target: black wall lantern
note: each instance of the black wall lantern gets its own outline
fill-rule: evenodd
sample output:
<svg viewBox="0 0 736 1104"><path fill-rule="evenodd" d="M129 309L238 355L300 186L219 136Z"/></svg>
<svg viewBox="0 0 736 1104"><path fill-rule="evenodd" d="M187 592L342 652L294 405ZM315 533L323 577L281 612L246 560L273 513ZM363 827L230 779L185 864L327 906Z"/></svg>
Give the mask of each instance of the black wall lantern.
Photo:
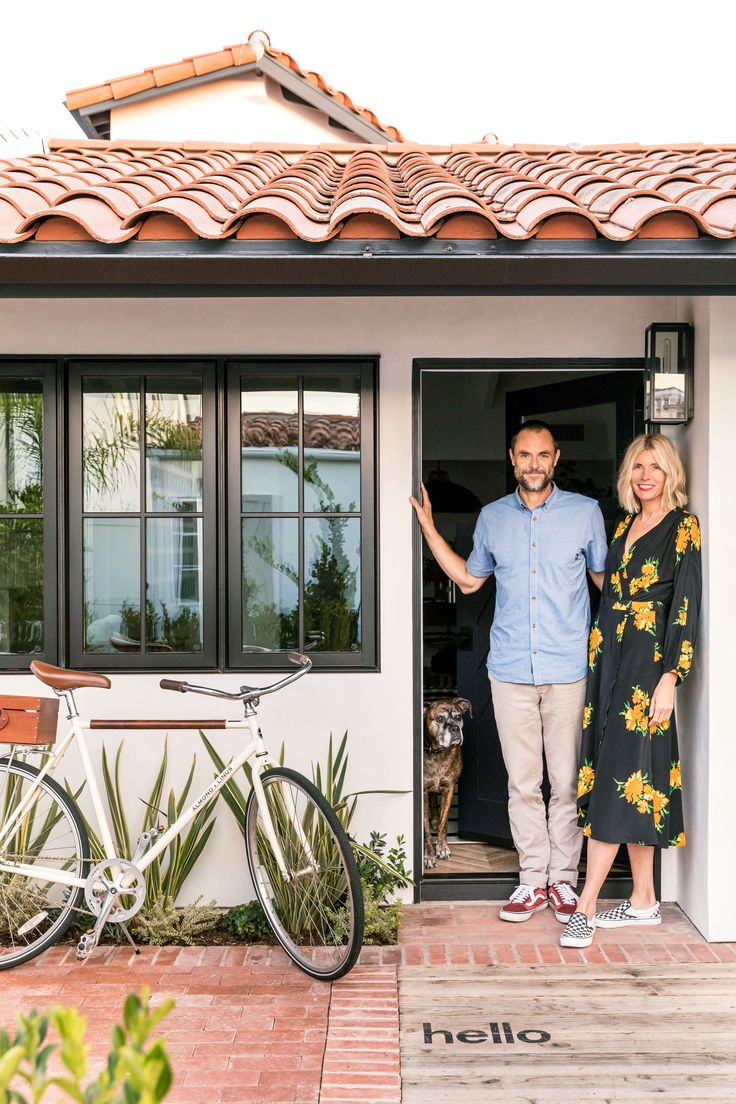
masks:
<svg viewBox="0 0 736 1104"><path fill-rule="evenodd" d="M647 425L685 424L693 418L694 366L694 326L684 323L653 323L647 328L645 338L645 404L644 415Z"/></svg>

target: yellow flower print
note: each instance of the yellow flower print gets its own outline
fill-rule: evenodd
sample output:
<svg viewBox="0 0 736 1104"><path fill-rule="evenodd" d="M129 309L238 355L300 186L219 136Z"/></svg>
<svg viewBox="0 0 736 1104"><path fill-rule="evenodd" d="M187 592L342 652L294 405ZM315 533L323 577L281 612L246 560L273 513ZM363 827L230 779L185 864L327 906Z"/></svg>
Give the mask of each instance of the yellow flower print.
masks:
<svg viewBox="0 0 736 1104"><path fill-rule="evenodd" d="M624 578L628 578L627 577L626 569L633 555L634 549L633 544L629 549L622 557L620 568L622 574Z"/></svg>
<svg viewBox="0 0 736 1104"><path fill-rule="evenodd" d="M622 588L619 570L611 574L610 579L610 583L612 590L616 593L618 597L622 597Z"/></svg>
<svg viewBox="0 0 736 1104"><path fill-rule="evenodd" d="M681 789L681 771L680 760L673 762L672 761L669 778L670 782L670 791L677 789Z"/></svg>
<svg viewBox="0 0 736 1104"><path fill-rule="evenodd" d="M701 539L699 525L696 517L691 514L686 514L679 523L676 535L676 558L678 563L690 544L696 550L700 550L701 544Z"/></svg>
<svg viewBox="0 0 736 1104"><path fill-rule="evenodd" d="M653 659L655 663L662 661L662 653L658 642L655 643Z"/></svg>
<svg viewBox="0 0 736 1104"><path fill-rule="evenodd" d="M693 665L693 653L694 649L689 640L683 640L680 649L680 658L678 661L678 674L683 680Z"/></svg>
<svg viewBox="0 0 736 1104"><path fill-rule="evenodd" d="M661 735L667 732L670 727L670 720L664 720L658 723L652 722L649 725L649 733L650 737L657 735Z"/></svg>
<svg viewBox="0 0 736 1104"><path fill-rule="evenodd" d="M594 669L597 656L600 654L603 641L603 636L596 623L591 629L589 639L589 666L592 671Z"/></svg>
<svg viewBox="0 0 736 1104"><path fill-rule="evenodd" d="M687 596L685 596L679 609L678 614L673 623L675 625L685 626L687 623L687 616L689 600Z"/></svg>
<svg viewBox="0 0 736 1104"><path fill-rule="evenodd" d="M641 705L648 708L650 699L648 694L639 687L636 686L632 688L632 702L636 705Z"/></svg>
<svg viewBox="0 0 736 1104"><path fill-rule="evenodd" d="M648 735L648 723L649 695L639 687L632 687L632 701L624 703L624 709L618 714L624 717L626 726L629 731L637 731L643 735Z"/></svg>
<svg viewBox="0 0 736 1104"><path fill-rule="evenodd" d="M590 792L593 788L595 776L595 772L590 761L585 760L579 771L578 780L577 797L579 798Z"/></svg>
<svg viewBox="0 0 736 1104"><path fill-rule="evenodd" d="M638 812L642 814L652 814L656 831L661 832L663 828L663 822L668 812L669 798L664 794L653 787L646 773L638 771L629 776L625 782L614 780L619 792L619 796L627 801L630 805L635 805Z"/></svg>
<svg viewBox="0 0 736 1104"><path fill-rule="evenodd" d="M647 590L652 586L659 581L659 559L649 559L643 564L640 575L632 578L629 589L632 596L642 590Z"/></svg>
<svg viewBox="0 0 736 1104"><path fill-rule="evenodd" d="M637 630L649 632L651 635L655 635L656 616L655 611L650 603L637 603L633 605L634 611L634 623Z"/></svg>
<svg viewBox="0 0 736 1104"><path fill-rule="evenodd" d="M593 712L593 708L592 704L589 704L584 707L583 714L583 723L582 725L583 729L589 728L592 721Z"/></svg>
<svg viewBox="0 0 736 1104"><path fill-rule="evenodd" d="M647 780L646 775L643 776L641 770L629 776L625 783L616 782L617 787L623 791L622 795L629 804L637 804L642 798L644 787Z"/></svg>
<svg viewBox="0 0 736 1104"><path fill-rule="evenodd" d="M631 521L632 515L628 513L619 523L614 533L613 539L614 541L618 539L623 535Z"/></svg>
<svg viewBox="0 0 736 1104"><path fill-rule="evenodd" d="M616 626L616 638L618 642L622 641L625 628L626 624L626 617Z"/></svg>
<svg viewBox="0 0 736 1104"><path fill-rule="evenodd" d="M677 836L669 840L669 845L677 847L684 846L686 845L686 837L684 832L680 832Z"/></svg>
<svg viewBox="0 0 736 1104"><path fill-rule="evenodd" d="M591 826L590 824L586 824L583 830L583 836L587 837L591 837Z"/></svg>

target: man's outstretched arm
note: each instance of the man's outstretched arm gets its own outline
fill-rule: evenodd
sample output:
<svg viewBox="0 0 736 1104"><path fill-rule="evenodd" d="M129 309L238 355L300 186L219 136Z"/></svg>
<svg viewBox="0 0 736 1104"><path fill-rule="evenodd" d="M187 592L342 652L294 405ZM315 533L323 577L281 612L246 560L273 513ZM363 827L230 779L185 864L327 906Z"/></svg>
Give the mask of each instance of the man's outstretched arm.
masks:
<svg viewBox="0 0 736 1104"><path fill-rule="evenodd" d="M448 577L456 584L463 594L473 593L481 587L488 577L476 577L467 570L466 561L450 547L446 540L439 534L434 524L431 504L425 486L421 482L422 503L412 496L409 500L414 509L426 542L436 561Z"/></svg>

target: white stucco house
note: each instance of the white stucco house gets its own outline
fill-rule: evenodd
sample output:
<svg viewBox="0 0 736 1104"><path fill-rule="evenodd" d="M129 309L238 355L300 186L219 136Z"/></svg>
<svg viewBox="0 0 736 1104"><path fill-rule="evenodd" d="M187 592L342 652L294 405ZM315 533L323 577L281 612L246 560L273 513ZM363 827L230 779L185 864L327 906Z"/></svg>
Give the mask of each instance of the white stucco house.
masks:
<svg viewBox="0 0 736 1104"><path fill-rule="evenodd" d="M694 413L690 422L670 428L686 458L691 499L704 533L704 612L694 673L677 695L689 846L664 853L659 874L662 898L677 901L709 940L736 940L736 883L730 873L730 806L736 769L729 688L736 604L729 580L736 553L727 453L736 407L736 146L611 147L419 146L277 50L258 32L248 43L67 94L67 104L86 134L50 141L48 153L0 159L0 359L5 425L0 460L0 662L4 692L31 693L30 658L110 673L113 689L80 692L79 703L90 716L188 716L193 702L158 689L162 673L227 687L270 677L292 647L310 651L315 673L262 706L263 727L301 769L324 756L329 733L349 732L350 788L401 792L360 798L355 834L405 835L420 897L504 897L516 876L505 817L504 779L483 668L493 588L464 601L435 574L423 554L408 499L422 477L432 485L443 530L463 552L479 505L507 491L507 432L532 414L554 423L562 445L559 483L596 495L612 521L614 472L623 447L643 425L644 334L653 321L694 326ZM458 692L475 702L454 828L459 844L456 865L424 875L421 863L422 700L425 696ZM218 868L218 847L243 847L225 807L188 892L230 904L250 896L245 864L238 884ZM146 796L165 735L130 733L124 759L129 793ZM203 779L209 767L197 733L171 733L168 747L183 776L196 750ZM36 413L35 453L17 418L20 409Z"/></svg>

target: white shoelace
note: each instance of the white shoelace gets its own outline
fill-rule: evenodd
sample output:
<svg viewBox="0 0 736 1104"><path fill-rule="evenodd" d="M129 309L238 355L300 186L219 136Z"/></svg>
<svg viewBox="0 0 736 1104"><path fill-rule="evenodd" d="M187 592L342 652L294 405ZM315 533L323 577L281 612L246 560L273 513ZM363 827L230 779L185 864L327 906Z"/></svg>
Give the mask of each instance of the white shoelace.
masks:
<svg viewBox="0 0 736 1104"><path fill-rule="evenodd" d="M527 884L520 884L512 893L509 899L509 903L522 903L527 899L532 897L535 892L535 888Z"/></svg>
<svg viewBox="0 0 736 1104"><path fill-rule="evenodd" d="M577 897L569 884L565 883L556 883L555 888L563 904L571 904L573 905L577 903Z"/></svg>

